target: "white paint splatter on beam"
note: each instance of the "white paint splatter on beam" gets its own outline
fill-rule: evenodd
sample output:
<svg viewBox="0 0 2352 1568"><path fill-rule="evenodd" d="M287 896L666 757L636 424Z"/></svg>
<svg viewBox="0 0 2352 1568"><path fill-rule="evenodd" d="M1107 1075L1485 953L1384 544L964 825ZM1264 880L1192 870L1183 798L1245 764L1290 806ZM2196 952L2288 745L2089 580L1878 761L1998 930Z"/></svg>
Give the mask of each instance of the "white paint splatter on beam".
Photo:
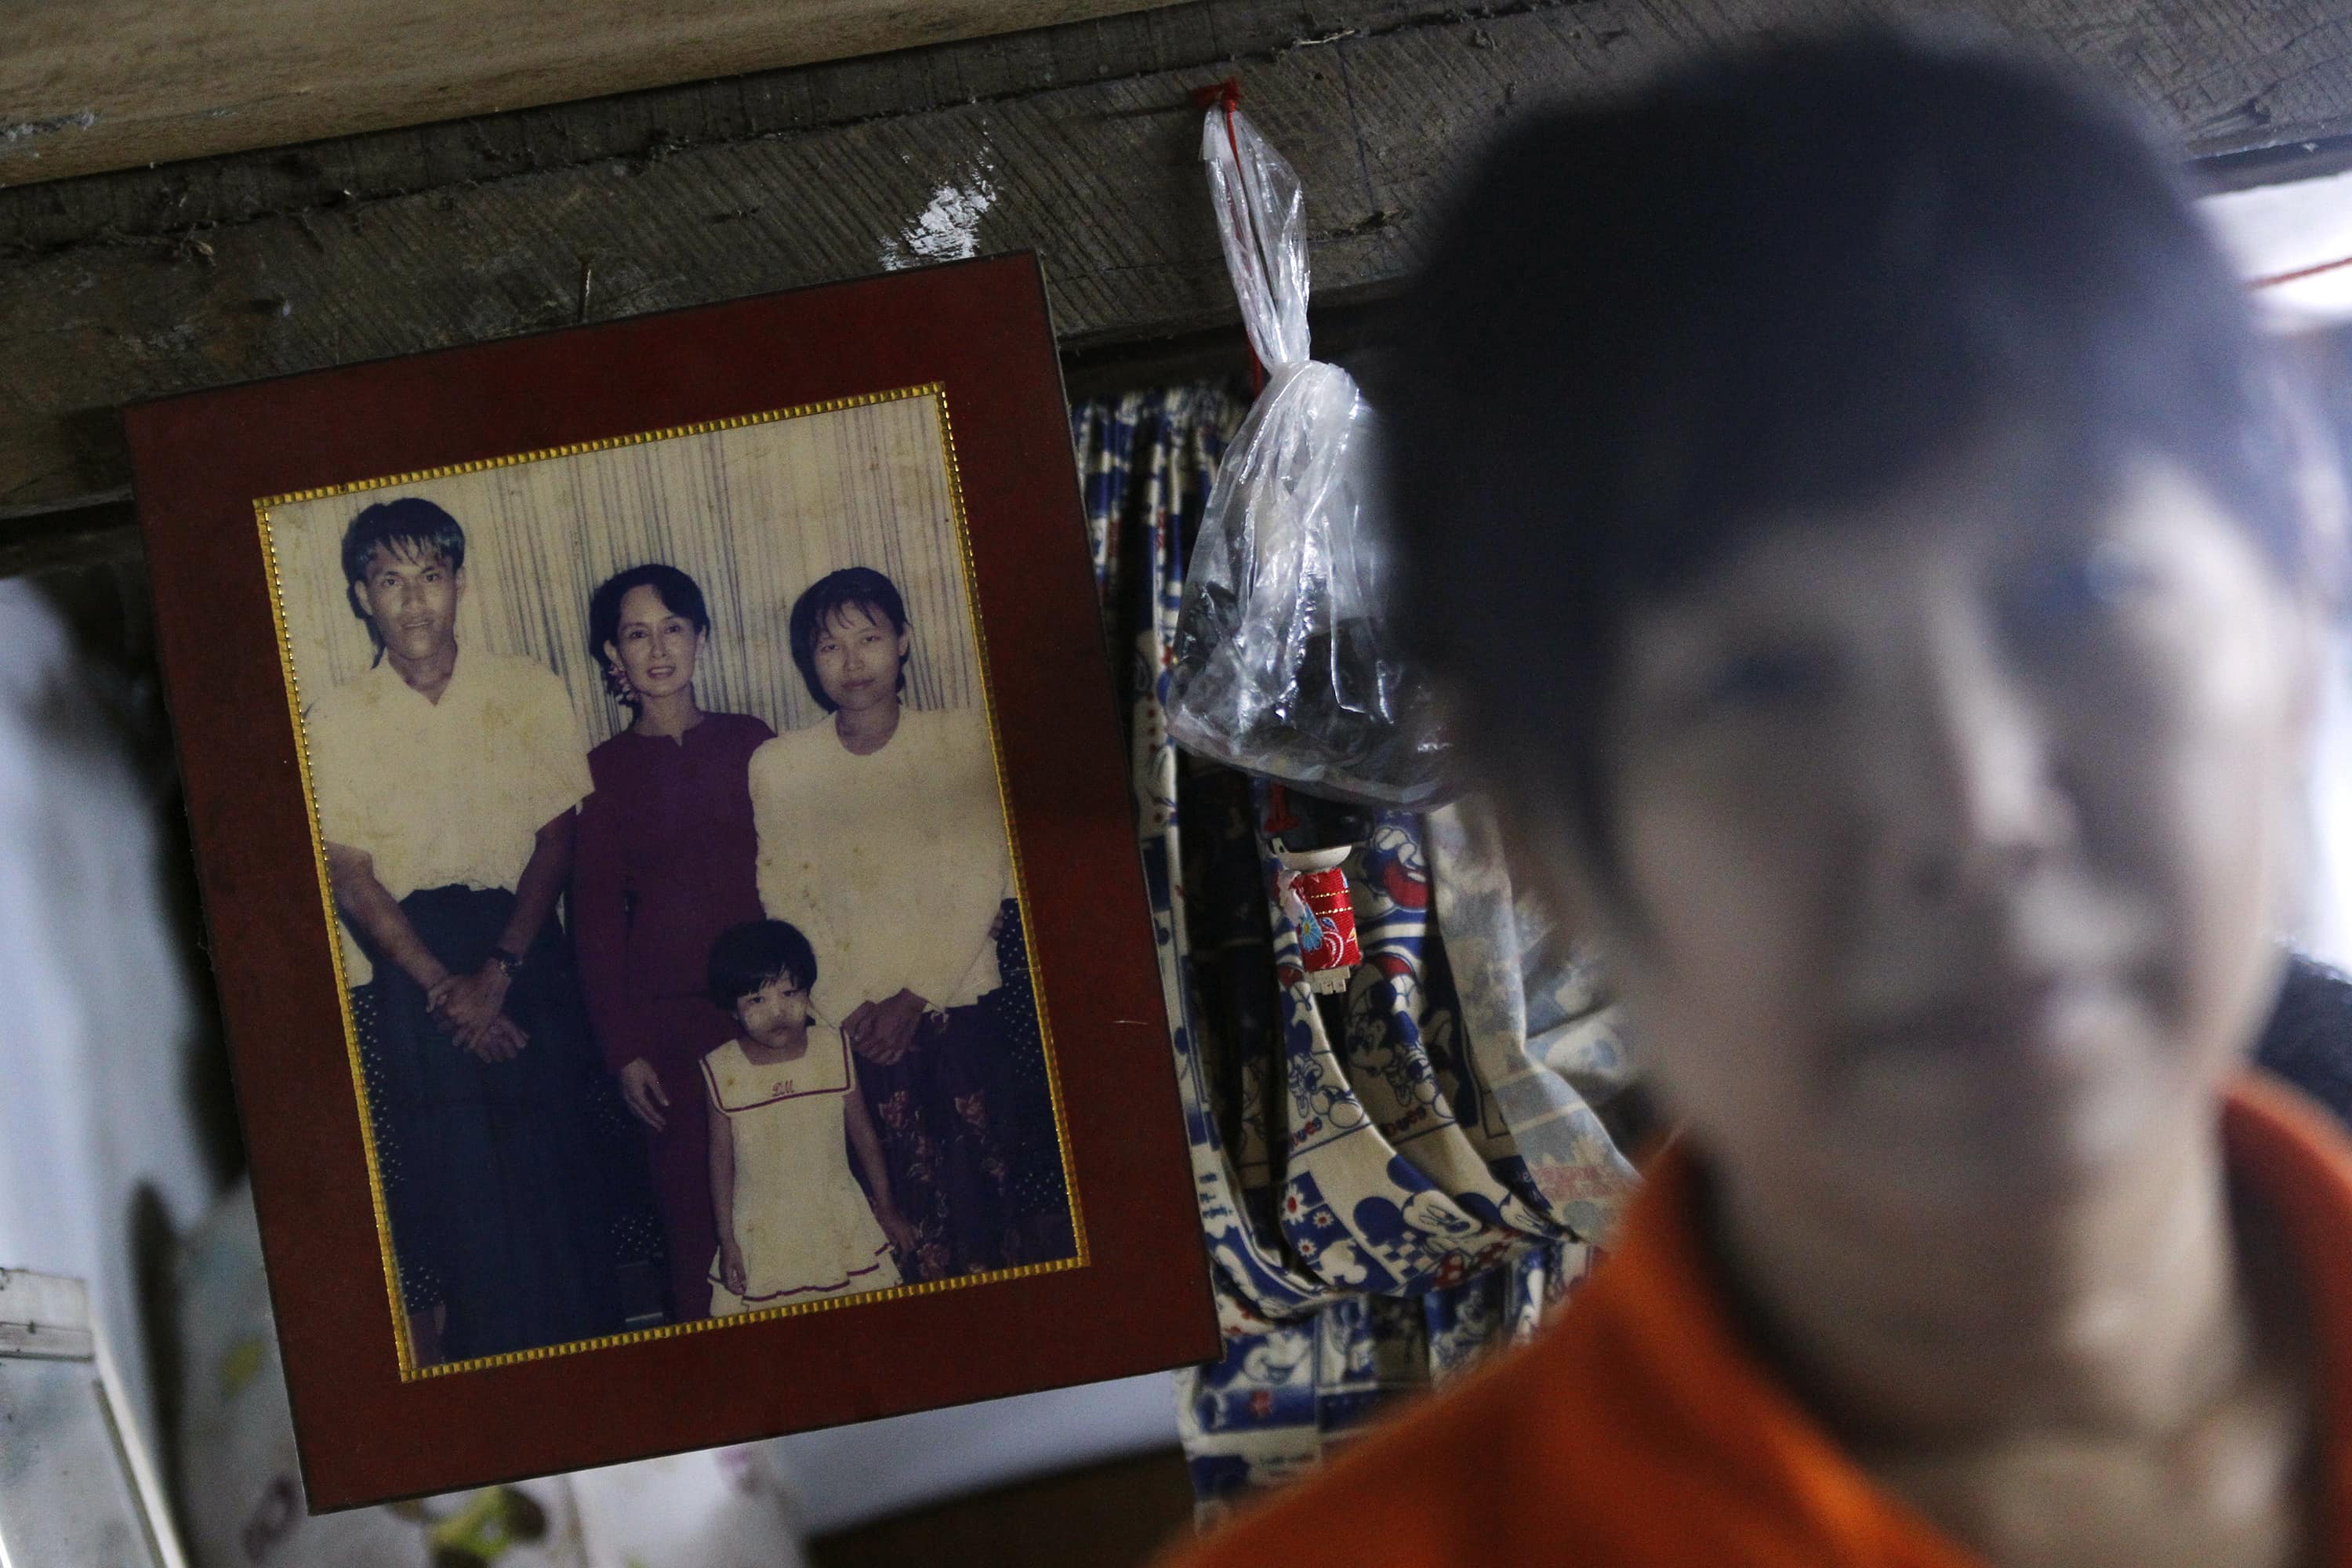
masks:
<svg viewBox="0 0 2352 1568"><path fill-rule="evenodd" d="M927 263L969 258L979 254L978 225L996 200L993 161L984 145L976 159L964 169L961 178L939 184L927 206L904 227L898 237L882 246L878 260L885 269L898 269Z"/></svg>
<svg viewBox="0 0 2352 1568"><path fill-rule="evenodd" d="M13 142L72 130L86 130L94 126L100 118L95 110L85 109L78 112L47 119L0 124L0 142Z"/></svg>

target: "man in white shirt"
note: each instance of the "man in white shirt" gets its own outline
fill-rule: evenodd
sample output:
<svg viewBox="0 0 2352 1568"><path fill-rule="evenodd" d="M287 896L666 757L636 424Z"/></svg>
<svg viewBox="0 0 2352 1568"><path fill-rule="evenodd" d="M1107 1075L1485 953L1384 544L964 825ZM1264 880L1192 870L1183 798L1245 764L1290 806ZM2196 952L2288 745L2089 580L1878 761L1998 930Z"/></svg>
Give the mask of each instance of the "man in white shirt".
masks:
<svg viewBox="0 0 2352 1568"><path fill-rule="evenodd" d="M415 1360L463 1360L612 1331L618 1327L605 1173L587 1122L593 1072L570 952L552 912L571 868L573 810L591 787L579 729L562 680L536 661L474 650L460 657L455 621L465 586L465 532L438 505L406 496L363 509L346 531L342 553L351 602L379 649L369 670L321 698L305 716L314 794L344 942L383 1192Z"/></svg>

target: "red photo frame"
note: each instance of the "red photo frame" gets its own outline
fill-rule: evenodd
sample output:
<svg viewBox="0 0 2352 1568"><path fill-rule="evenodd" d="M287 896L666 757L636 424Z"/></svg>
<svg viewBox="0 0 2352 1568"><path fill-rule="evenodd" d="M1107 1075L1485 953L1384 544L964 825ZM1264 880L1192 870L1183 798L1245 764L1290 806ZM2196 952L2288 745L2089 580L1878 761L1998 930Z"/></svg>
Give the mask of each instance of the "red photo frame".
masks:
<svg viewBox="0 0 2352 1568"><path fill-rule="evenodd" d="M1161 989L1042 272L1034 256L1014 255L358 365L138 405L127 412L162 656L306 1486L313 1510L338 1509L1165 1368L1219 1353ZM936 397L960 513L971 609L1050 1070L1076 1244L1072 1257L750 1321L678 1324L455 1366L414 1363L391 1271L320 837L316 834L291 653L265 519L274 504L911 396Z"/></svg>

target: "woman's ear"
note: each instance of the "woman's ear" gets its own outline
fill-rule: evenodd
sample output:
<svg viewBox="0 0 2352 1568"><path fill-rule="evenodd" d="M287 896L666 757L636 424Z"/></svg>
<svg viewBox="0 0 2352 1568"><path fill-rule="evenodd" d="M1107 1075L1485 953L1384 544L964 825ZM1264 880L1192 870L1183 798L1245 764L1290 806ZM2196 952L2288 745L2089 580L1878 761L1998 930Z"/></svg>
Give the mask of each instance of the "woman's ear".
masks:
<svg viewBox="0 0 2352 1568"><path fill-rule="evenodd" d="M2329 661L2336 647L2331 609L2315 589L2303 589L2293 594L2293 608L2284 635L2290 639L2286 656L2290 659L2291 712L2294 742L2307 752L2316 742L2326 700Z"/></svg>
<svg viewBox="0 0 2352 1568"><path fill-rule="evenodd" d="M2345 454L2325 413L2316 387L2333 374L2334 353L2317 334L2274 340L2267 362L2273 410L2284 445L2294 505L2300 574L2286 588L2291 614L2286 626L2295 742L2307 746L2315 737L2326 701L2326 663L2333 650L2334 630L2352 607L2352 488L2347 488Z"/></svg>
<svg viewBox="0 0 2352 1568"><path fill-rule="evenodd" d="M2352 567L2352 489L2347 489L2346 453L2326 415L2317 387L2335 378L2335 351L2316 333L2276 341L2269 363L2272 395L2289 464L2305 582L2315 598L2324 620L2342 616L2347 607L2347 567Z"/></svg>

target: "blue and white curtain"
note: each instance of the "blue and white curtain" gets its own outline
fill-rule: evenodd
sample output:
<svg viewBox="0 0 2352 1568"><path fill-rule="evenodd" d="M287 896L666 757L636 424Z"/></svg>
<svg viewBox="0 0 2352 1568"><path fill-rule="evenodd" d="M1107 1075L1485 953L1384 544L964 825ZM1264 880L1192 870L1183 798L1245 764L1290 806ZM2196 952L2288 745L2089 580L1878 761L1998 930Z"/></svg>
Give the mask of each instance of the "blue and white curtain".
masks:
<svg viewBox="0 0 2352 1568"><path fill-rule="evenodd" d="M1474 801L1429 816L1386 814L1349 867L1364 962L1344 996L1318 1002L1304 979L1295 931L1276 900L1250 781L1176 752L1163 717L1187 555L1221 452L1245 406L1215 388L1183 388L1078 404L1072 414L1108 640L1126 689L1133 784L1200 1205L1227 1346L1223 1362L1180 1376L1181 1427L1203 1512L1316 1464L1332 1441L1399 1395L1423 1389L1535 1326L1588 1271L1634 1180L1603 1117L1630 1098L1627 1058L1591 974L1533 910L1514 899L1491 817Z"/></svg>

